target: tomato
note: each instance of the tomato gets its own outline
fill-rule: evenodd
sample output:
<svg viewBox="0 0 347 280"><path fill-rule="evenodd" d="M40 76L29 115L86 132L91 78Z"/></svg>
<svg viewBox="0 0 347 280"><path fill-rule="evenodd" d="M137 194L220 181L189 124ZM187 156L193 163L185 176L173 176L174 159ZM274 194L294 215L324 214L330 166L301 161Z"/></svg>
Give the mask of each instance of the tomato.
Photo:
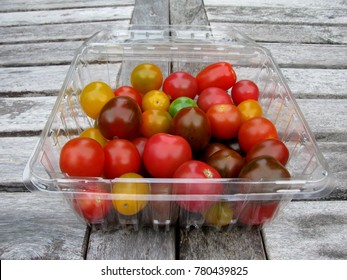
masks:
<svg viewBox="0 0 347 280"><path fill-rule="evenodd" d="M243 158L244 156L245 158L246 154L241 148L237 137L233 137L235 138L229 139L227 140L222 142L223 144L224 145L240 154Z"/></svg>
<svg viewBox="0 0 347 280"><path fill-rule="evenodd" d="M163 91L170 96L171 100L174 100L180 97L188 97L192 99L194 99L197 93L197 82L195 77L190 74L186 72L174 72L168 76L164 81L163 86Z"/></svg>
<svg viewBox="0 0 347 280"><path fill-rule="evenodd" d="M112 193L115 194L120 195L120 197L116 199L112 200L114 208L121 214L128 216L134 215L138 213L145 208L149 201L142 198L140 199L135 196L138 195L146 195L150 193L150 184L143 182L116 182L112 188ZM119 177L122 178L136 178L134 179L144 178L140 175L135 173L126 173ZM124 195L124 198L121 196Z"/></svg>
<svg viewBox="0 0 347 280"><path fill-rule="evenodd" d="M211 128L210 123L206 115L200 108L196 107L188 107L182 109L177 113L173 119L172 128L172 132L173 134L181 136L187 140L191 147L193 152L198 152L205 148L208 144L211 137Z"/></svg>
<svg viewBox="0 0 347 280"><path fill-rule="evenodd" d="M247 154L246 159L247 163L248 162L257 157L266 155L271 156L278 160L282 165L286 165L287 162L289 157L289 151L285 144L280 140L278 139L266 139L260 142L259 142L252 147Z"/></svg>
<svg viewBox="0 0 347 280"><path fill-rule="evenodd" d="M236 80L236 74L231 64L226 62L218 62L209 65L200 71L196 77L198 85L198 93L201 93L205 89L209 87L218 87L224 90L231 88L235 84Z"/></svg>
<svg viewBox="0 0 347 280"><path fill-rule="evenodd" d="M164 92L159 90L151 90L144 95L142 101L142 107L143 111L154 109L163 110L168 110L170 103L170 99L168 95Z"/></svg>
<svg viewBox="0 0 347 280"><path fill-rule="evenodd" d="M206 161L206 163L210 165L216 169L223 178L237 178L244 164L244 160L237 152L227 148L226 149L222 149L216 152L209 157Z"/></svg>
<svg viewBox="0 0 347 280"><path fill-rule="evenodd" d="M220 88L214 87L208 87L202 91L198 97L197 102L198 106L205 112L213 105L218 104L233 104L230 95L224 90Z"/></svg>
<svg viewBox="0 0 347 280"><path fill-rule="evenodd" d="M171 103L168 110L171 116L174 117L178 111L184 108L189 107L196 107L198 106L194 100L190 98L186 97L178 97L178 98L171 102Z"/></svg>
<svg viewBox="0 0 347 280"><path fill-rule="evenodd" d="M105 139L98 128L89 128L85 130L80 134L80 137L84 137L91 138L97 141L102 146L106 145L107 139Z"/></svg>
<svg viewBox="0 0 347 280"><path fill-rule="evenodd" d="M189 211L194 212L200 212L207 209L211 205L215 202L209 198L209 195L219 195L223 193L223 185L218 182L211 182L210 180L205 183L198 182L200 183L174 183L173 188L173 194L186 195L199 195L196 200L182 200L177 202L181 207ZM221 178L217 170L205 163L201 161L191 160L184 163L180 166L176 170L173 175L174 178L195 178L206 179Z"/></svg>
<svg viewBox="0 0 347 280"><path fill-rule="evenodd" d="M105 160L104 176L108 179L112 179L120 176L126 173L136 173L139 171L141 164L141 158L139 153L136 147L133 143L128 140L124 139L115 139L110 141L104 146Z"/></svg>
<svg viewBox="0 0 347 280"><path fill-rule="evenodd" d="M211 124L211 130L213 136L219 139L230 139L236 136L240 127L242 121L241 114L235 105L229 104L218 104L216 105L212 105L208 110L206 114Z"/></svg>
<svg viewBox="0 0 347 280"><path fill-rule="evenodd" d="M237 201L235 205L235 215L240 223L251 226L258 226L272 220L277 211L279 207L279 201L269 201L253 203L242 201Z"/></svg>
<svg viewBox="0 0 347 280"><path fill-rule="evenodd" d="M237 105L237 107L239 110L242 116L242 122L243 122L252 118L257 117L261 117L263 114L261 105L255 100L250 99L248 100L243 101Z"/></svg>
<svg viewBox="0 0 347 280"><path fill-rule="evenodd" d="M255 117L242 123L238 133L238 137L239 143L242 149L247 153L254 145L263 140L273 138L277 139L278 137L277 131L275 125L269 120L263 117Z"/></svg>
<svg viewBox="0 0 347 280"><path fill-rule="evenodd" d="M110 99L114 98L113 90L110 86L103 82L99 81L89 83L87 86L85 86L80 95L80 103L83 110L87 115L93 119L97 118L102 108Z"/></svg>
<svg viewBox="0 0 347 280"><path fill-rule="evenodd" d="M183 137L179 136L172 135L164 133L159 133L150 137L147 142L145 146L143 154L143 158L144 164L147 170L153 177L166 178L171 178L174 173L179 166L185 162L192 159L192 152L191 148L189 144Z"/></svg>
<svg viewBox="0 0 347 280"><path fill-rule="evenodd" d="M140 93L134 88L130 86L122 86L114 90L114 95L117 96L127 96L133 99L137 102L140 107L142 106L142 97Z"/></svg>
<svg viewBox="0 0 347 280"><path fill-rule="evenodd" d="M110 212L112 208L111 200L107 197L108 191L96 185L94 186L90 186L82 188L80 192L74 194L72 202L73 202L73 207L78 214L82 217L89 223L94 224L98 223L102 223Z"/></svg>
<svg viewBox="0 0 347 280"><path fill-rule="evenodd" d="M236 82L234 86L232 87L231 94L234 104L237 105L241 103L243 101L250 99L258 101L259 97L259 91L258 87L253 81L249 80L241 80L237 82Z"/></svg>
<svg viewBox="0 0 347 280"><path fill-rule="evenodd" d="M228 202L219 202L215 203L202 213L205 219L205 223L209 225L217 226L218 227L222 227L228 225L232 222L234 214L234 210Z"/></svg>
<svg viewBox="0 0 347 280"><path fill-rule="evenodd" d="M213 143L209 143L205 149L203 150L201 155L200 160L205 162L206 160L216 152L222 149L226 149L227 147L227 146L221 143L217 142L211 142Z"/></svg>
<svg viewBox="0 0 347 280"><path fill-rule="evenodd" d="M136 147L140 155L141 161L140 168L138 172L141 175L145 177L149 177L149 175L144 165L143 160L143 154L144 148L148 140L148 138L146 137L138 137L134 139L133 138L132 142Z"/></svg>
<svg viewBox="0 0 347 280"><path fill-rule="evenodd" d="M111 140L114 138L120 138L131 139L136 137L139 133L142 123L142 114L141 110L139 106L132 98L125 96L118 96L110 100L102 109L97 120L97 124L100 131L105 138Z"/></svg>
<svg viewBox="0 0 347 280"><path fill-rule="evenodd" d="M146 137L149 137L157 133L167 133L170 131L172 122L172 118L170 114L166 111L162 110L151 109L153 110L148 110L143 112L142 115L142 119L141 134Z"/></svg>
<svg viewBox="0 0 347 280"><path fill-rule="evenodd" d="M81 137L77 137L70 140L62 147L60 155L60 168L63 173L66 173L70 176L82 176L98 177L102 175L104 166L105 158L102 146L94 139Z"/></svg>
<svg viewBox="0 0 347 280"><path fill-rule="evenodd" d="M134 68L131 74L130 80L132 85L140 94L144 94L152 90L156 90L160 89L161 86L163 81L163 78L161 70L157 65L149 63L144 63L139 65Z"/></svg>

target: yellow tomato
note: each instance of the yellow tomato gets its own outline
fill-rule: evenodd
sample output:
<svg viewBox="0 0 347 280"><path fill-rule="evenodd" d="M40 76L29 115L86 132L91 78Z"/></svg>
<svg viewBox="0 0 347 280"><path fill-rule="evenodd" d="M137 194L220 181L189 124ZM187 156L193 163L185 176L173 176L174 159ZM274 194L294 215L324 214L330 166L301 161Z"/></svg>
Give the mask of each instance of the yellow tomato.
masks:
<svg viewBox="0 0 347 280"><path fill-rule="evenodd" d="M142 135L148 138L153 135L157 133L169 133L170 129L171 129L172 119L171 115L167 111L161 110L148 110L142 113L142 122L141 131Z"/></svg>
<svg viewBox="0 0 347 280"><path fill-rule="evenodd" d="M152 90L159 90L162 84L163 78L161 70L157 65L149 63L144 63L139 65L134 68L131 74L130 80L132 85L139 93L144 94L149 91Z"/></svg>
<svg viewBox="0 0 347 280"><path fill-rule="evenodd" d="M134 215L141 211L149 202L146 200L136 200L136 195L146 195L150 193L150 186L148 183L140 182L139 183L135 182L118 182L113 185L112 189L112 193L122 195L135 195L133 198L127 197L123 199L121 197L112 201L115 209L121 214L128 216ZM143 178L142 176L136 173L126 173L119 177L122 178Z"/></svg>
<svg viewBox="0 0 347 280"><path fill-rule="evenodd" d="M80 95L80 102L81 106L84 111L90 118L95 119L98 117L99 113L104 105L110 100L115 97L115 96L111 87L105 83L100 81L96 81L88 84L82 91Z"/></svg>
<svg viewBox="0 0 347 280"><path fill-rule="evenodd" d="M210 207L203 213L204 215L205 221L207 224L214 225L220 227L230 224L233 218L234 212L229 203L225 202L217 202Z"/></svg>
<svg viewBox="0 0 347 280"><path fill-rule="evenodd" d="M80 137L84 137L91 138L95 140L100 143L101 146L104 146L106 144L107 140L108 139L105 139L98 128L89 128L85 130L80 134Z"/></svg>
<svg viewBox="0 0 347 280"><path fill-rule="evenodd" d="M142 107L143 111L154 109L167 111L169 107L170 103L170 99L168 95L164 92L159 90L151 90L144 95L142 101Z"/></svg>
<svg viewBox="0 0 347 280"><path fill-rule="evenodd" d="M258 101L250 99L249 99L240 103L237 107L241 113L242 117L242 122L243 122L252 118L256 117L260 117L263 115L262 108Z"/></svg>

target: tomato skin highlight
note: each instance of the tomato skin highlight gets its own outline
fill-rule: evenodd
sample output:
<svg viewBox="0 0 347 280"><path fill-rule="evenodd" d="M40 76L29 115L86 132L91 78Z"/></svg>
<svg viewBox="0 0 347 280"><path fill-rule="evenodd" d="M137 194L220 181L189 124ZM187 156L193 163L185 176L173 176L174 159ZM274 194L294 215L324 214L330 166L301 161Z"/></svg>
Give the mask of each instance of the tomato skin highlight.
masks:
<svg viewBox="0 0 347 280"><path fill-rule="evenodd" d="M207 199L209 195L219 195L223 193L223 185L218 182L212 182L210 181L205 183L174 183L173 188L173 194L186 195L201 195L198 200L188 200L176 201L180 206L185 209L192 212L201 212L205 210L215 202ZM221 178L221 177L217 170L205 163L201 161L195 160L191 160L182 164L174 173L173 178L197 178L206 179Z"/></svg>
<svg viewBox="0 0 347 280"><path fill-rule="evenodd" d="M196 77L198 85L198 95L205 89L209 87L217 87L222 89L227 90L232 87L235 83L237 78L234 70L231 64L226 62L218 62L209 65L200 71Z"/></svg>
<svg viewBox="0 0 347 280"><path fill-rule="evenodd" d="M122 175L126 173L137 173L141 166L141 157L139 152L137 148L133 143L128 140L124 139L115 139L110 141L104 146L105 160L104 174L105 178L109 179L113 179Z"/></svg>
<svg viewBox="0 0 347 280"><path fill-rule="evenodd" d="M60 156L59 162L61 171L71 176L92 177L99 177L102 175L105 161L105 157L102 146L95 140L91 138L78 137L70 140L64 145L61 151Z"/></svg>
<svg viewBox="0 0 347 280"><path fill-rule="evenodd" d="M149 172L151 176L159 178L171 178L174 173L179 166L185 162L192 159L192 152L191 148L189 144L183 137L169 134L165 133L159 133L150 137L147 142L144 149L143 156L143 161L147 171Z"/></svg>

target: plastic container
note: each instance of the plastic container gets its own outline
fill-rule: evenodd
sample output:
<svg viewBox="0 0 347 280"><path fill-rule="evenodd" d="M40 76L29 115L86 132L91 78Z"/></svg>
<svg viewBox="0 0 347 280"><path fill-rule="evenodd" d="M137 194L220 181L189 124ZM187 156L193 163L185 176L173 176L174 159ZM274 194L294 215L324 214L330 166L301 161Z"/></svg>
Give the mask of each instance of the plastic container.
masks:
<svg viewBox="0 0 347 280"><path fill-rule="evenodd" d="M262 225L274 219L279 210L291 199L311 199L325 196L331 192L333 186L331 173L293 96L269 51L235 30L219 28L211 31L210 27L198 26L127 26L101 31L85 42L77 51L51 114L43 131L40 139L24 171L24 181L28 189L52 193L63 193L75 212L81 217L79 207L74 206L74 197L84 193L87 202L90 198L81 190L85 187L97 186L107 191L97 193L97 198L108 202L107 216L92 220L84 219L87 223L100 225L106 229L111 229L132 226L135 230L147 225L157 229L178 224L184 228L207 226L230 229L235 225L242 224L247 226ZM144 62L156 63L162 70L164 78L173 71L186 71L196 75L204 66L219 61L226 61L232 64L237 74L238 79L249 79L254 81L260 89L260 102L264 111L264 115L276 125L280 139L285 142L290 152L290 157L286 166L292 175L292 179L278 179L255 181L249 181L237 179L214 179L213 183L223 184L224 190L222 195L189 196L170 194L173 183L198 184L207 182L203 180L191 179L136 179L70 178L61 173L59 166L59 157L62 146L70 139L77 136L85 129L94 125L93 121L85 115L79 104L79 93L90 82L98 80L106 82L113 88L130 84L130 73L135 66ZM144 181L151 186L152 193L147 195L129 195L125 197L108 193L113 184L119 182L143 183ZM128 216L117 212L110 202L124 199L141 202L146 206L136 214ZM193 200L207 200L213 202L213 208L208 213L190 212L180 207L177 201L190 201ZM249 191L245 193L240 191L240 186L246 186Z"/></svg>

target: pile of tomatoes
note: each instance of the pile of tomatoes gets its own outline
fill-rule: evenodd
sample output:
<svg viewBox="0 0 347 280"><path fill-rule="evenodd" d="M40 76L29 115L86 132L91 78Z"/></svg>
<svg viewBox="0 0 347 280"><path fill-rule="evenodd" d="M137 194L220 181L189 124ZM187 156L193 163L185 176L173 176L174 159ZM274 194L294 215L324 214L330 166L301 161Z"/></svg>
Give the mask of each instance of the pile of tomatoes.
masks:
<svg viewBox="0 0 347 280"><path fill-rule="evenodd" d="M174 72L164 79L161 69L157 65L150 63L140 64L133 69L130 79L132 86L123 86L113 89L104 82L94 81L87 85L80 94L80 104L85 114L95 121L95 125L82 132L80 136L70 140L62 147L60 158L60 167L62 172L70 176L101 177L108 179L121 178L222 178L244 178L253 180L289 178L290 174L285 166L289 156L288 148L279 138L275 125L268 119L264 117L260 103L258 86L251 80L238 80L232 65L226 62L217 62L207 66L194 76L187 72ZM147 194L164 193L184 195L200 195L199 199L177 201L178 205L187 211L202 213L207 221L213 221L220 226L227 225L236 214L240 221L247 224L260 224L271 218L277 207L277 202L257 202L236 204L231 208L229 203L205 200L201 197L233 192L225 189L222 183L211 180L198 184L181 183L179 179L177 182L161 190L145 182L141 183L116 182L109 192L119 194ZM75 196L74 204L82 216L92 223L102 220L113 208L123 215L129 216L137 214L149 203L143 200L110 200ZM95 193L107 193L108 191L96 186L83 188L89 195ZM254 192L248 186L240 186L235 192ZM257 192L267 192L261 189Z"/></svg>

